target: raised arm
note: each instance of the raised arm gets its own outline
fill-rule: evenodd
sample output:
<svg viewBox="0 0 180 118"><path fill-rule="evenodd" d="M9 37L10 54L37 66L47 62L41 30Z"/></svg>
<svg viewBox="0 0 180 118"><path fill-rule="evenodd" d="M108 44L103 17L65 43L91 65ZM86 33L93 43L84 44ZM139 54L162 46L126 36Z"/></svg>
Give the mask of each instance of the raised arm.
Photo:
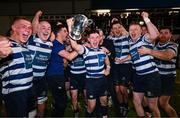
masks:
<svg viewBox="0 0 180 118"><path fill-rule="evenodd" d="M70 42L73 49L79 53L77 54L83 54L84 53L84 49L83 45L77 44L77 42L71 39L70 38Z"/></svg>
<svg viewBox="0 0 180 118"><path fill-rule="evenodd" d="M122 31L122 35L129 35L128 31L126 30L122 24L121 25ZM114 18L111 20L111 22L112 24L115 20L115 22L120 21L116 18Z"/></svg>
<svg viewBox="0 0 180 118"><path fill-rule="evenodd" d="M84 47L81 45L77 43L77 42L70 38L70 41L72 48L80 54L82 54L84 51ZM71 32L71 28L73 24L73 19L71 18L66 20L68 27L68 31Z"/></svg>
<svg viewBox="0 0 180 118"><path fill-rule="evenodd" d="M38 13L37 11L32 21L33 33L34 34L38 33L37 32L38 27L39 23L39 20L42 14L42 11L39 10Z"/></svg>
<svg viewBox="0 0 180 118"><path fill-rule="evenodd" d="M155 25L151 22L149 18L149 14L146 12L142 12L141 17L142 15L143 19L147 26L148 32L147 36L150 42L154 42L157 38L159 36L159 32Z"/></svg>

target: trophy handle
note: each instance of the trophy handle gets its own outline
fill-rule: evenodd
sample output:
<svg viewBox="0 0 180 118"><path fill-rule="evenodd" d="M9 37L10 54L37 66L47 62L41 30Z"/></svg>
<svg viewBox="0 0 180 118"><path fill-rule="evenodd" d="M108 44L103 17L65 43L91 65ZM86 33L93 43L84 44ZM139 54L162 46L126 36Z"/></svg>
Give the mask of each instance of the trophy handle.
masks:
<svg viewBox="0 0 180 118"><path fill-rule="evenodd" d="M92 19L88 19L87 24L87 26L90 26L93 22L93 20Z"/></svg>

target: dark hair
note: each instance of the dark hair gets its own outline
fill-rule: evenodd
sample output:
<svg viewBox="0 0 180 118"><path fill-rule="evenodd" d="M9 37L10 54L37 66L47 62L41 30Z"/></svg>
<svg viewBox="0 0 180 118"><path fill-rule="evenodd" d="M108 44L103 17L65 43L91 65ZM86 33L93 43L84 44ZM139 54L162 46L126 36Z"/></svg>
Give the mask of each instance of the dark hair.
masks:
<svg viewBox="0 0 180 118"><path fill-rule="evenodd" d="M141 25L136 21L132 21L129 26L134 25L139 25L141 28Z"/></svg>
<svg viewBox="0 0 180 118"><path fill-rule="evenodd" d="M112 29L113 25L118 24L122 25L122 22L118 20L119 21L114 21L111 23L111 27Z"/></svg>
<svg viewBox="0 0 180 118"><path fill-rule="evenodd" d="M99 34L99 31L95 29L91 29L91 30L87 32L87 35L89 38L90 34L96 33Z"/></svg>
<svg viewBox="0 0 180 118"><path fill-rule="evenodd" d="M65 25L61 24L57 25L53 28L53 31L55 35L56 36L59 31L63 28L67 28Z"/></svg>
<svg viewBox="0 0 180 118"><path fill-rule="evenodd" d="M163 29L167 29L171 32L169 33L172 33L172 30L170 26L161 26L159 29L159 31Z"/></svg>

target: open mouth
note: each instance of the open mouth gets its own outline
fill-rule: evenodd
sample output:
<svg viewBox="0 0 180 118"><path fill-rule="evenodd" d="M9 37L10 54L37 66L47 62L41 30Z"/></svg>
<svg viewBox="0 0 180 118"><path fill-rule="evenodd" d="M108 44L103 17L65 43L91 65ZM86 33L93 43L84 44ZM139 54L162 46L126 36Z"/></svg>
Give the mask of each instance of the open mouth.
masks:
<svg viewBox="0 0 180 118"><path fill-rule="evenodd" d="M28 38L29 36L29 35L24 33L23 35L22 33L23 38Z"/></svg>
<svg viewBox="0 0 180 118"><path fill-rule="evenodd" d="M43 33L43 36L48 37L49 35L49 33Z"/></svg>
<svg viewBox="0 0 180 118"><path fill-rule="evenodd" d="M134 38L136 37L136 34L131 34L131 37Z"/></svg>
<svg viewBox="0 0 180 118"><path fill-rule="evenodd" d="M94 45L92 46L97 46L99 44L96 42L91 43Z"/></svg>

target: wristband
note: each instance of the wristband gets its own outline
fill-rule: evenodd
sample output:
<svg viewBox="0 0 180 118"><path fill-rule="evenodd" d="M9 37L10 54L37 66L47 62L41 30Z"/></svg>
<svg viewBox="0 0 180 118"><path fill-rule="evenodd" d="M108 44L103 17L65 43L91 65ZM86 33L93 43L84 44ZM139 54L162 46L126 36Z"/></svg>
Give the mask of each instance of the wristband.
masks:
<svg viewBox="0 0 180 118"><path fill-rule="evenodd" d="M150 22L150 20L147 16L145 19L144 17L144 21L146 24Z"/></svg>

